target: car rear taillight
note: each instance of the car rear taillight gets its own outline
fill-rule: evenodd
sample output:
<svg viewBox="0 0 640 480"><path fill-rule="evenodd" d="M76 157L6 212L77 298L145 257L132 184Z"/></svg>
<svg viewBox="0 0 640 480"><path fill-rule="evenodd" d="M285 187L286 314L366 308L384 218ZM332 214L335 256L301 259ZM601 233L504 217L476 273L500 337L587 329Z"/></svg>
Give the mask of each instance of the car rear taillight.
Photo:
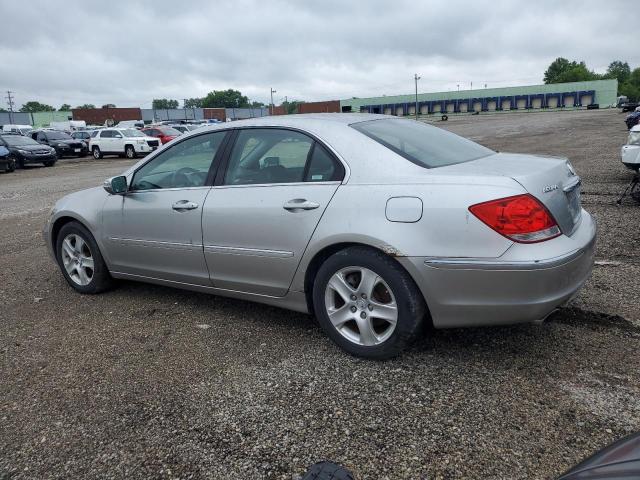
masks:
<svg viewBox="0 0 640 480"><path fill-rule="evenodd" d="M469 209L475 216L492 229L511 240L522 243L533 243L548 240L559 236L561 232L554 218L542 203L530 194L524 194L485 202L471 206Z"/></svg>

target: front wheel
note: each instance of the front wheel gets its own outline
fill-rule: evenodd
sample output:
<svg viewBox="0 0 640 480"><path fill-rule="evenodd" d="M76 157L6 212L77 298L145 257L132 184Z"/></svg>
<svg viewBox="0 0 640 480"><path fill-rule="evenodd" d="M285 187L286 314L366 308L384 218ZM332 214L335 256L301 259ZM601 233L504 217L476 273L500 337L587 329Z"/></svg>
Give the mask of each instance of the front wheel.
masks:
<svg viewBox="0 0 640 480"><path fill-rule="evenodd" d="M9 157L5 171L9 173L10 173L14 171L16 167L16 163L14 159Z"/></svg>
<svg viewBox="0 0 640 480"><path fill-rule="evenodd" d="M313 303L316 316L322 328L336 344L351 354L362 357L381 360L396 356L419 336L422 330L426 310L426 306L421 293L413 280L396 261L379 251L363 247L350 247L329 257L319 269L313 288Z"/></svg>
<svg viewBox="0 0 640 480"><path fill-rule="evenodd" d="M93 157L97 160L103 158L103 155L99 147L98 146L94 146L92 150Z"/></svg>
<svg viewBox="0 0 640 480"><path fill-rule="evenodd" d="M56 254L59 266L68 284L80 293L94 294L101 292L111 287L113 282L94 237L83 225L78 222L73 221L64 225L59 232L56 242Z"/></svg>
<svg viewBox="0 0 640 480"><path fill-rule="evenodd" d="M135 159L136 157L136 153L134 147L130 145L127 145L125 149L125 154L126 158L131 159Z"/></svg>

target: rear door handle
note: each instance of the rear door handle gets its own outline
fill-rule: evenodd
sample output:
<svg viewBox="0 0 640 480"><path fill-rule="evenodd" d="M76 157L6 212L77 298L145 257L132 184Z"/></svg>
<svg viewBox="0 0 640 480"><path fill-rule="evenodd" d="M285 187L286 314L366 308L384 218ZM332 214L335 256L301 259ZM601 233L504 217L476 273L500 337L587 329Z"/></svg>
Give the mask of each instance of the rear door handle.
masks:
<svg viewBox="0 0 640 480"><path fill-rule="evenodd" d="M283 206L284 209L291 212L297 212L305 210L312 210L317 208L320 206L318 203L299 198L297 199L293 199L286 202Z"/></svg>
<svg viewBox="0 0 640 480"><path fill-rule="evenodd" d="M196 203L191 201L185 200L181 200L176 202L172 205L172 209L177 211L179 212L196 209L199 205Z"/></svg>

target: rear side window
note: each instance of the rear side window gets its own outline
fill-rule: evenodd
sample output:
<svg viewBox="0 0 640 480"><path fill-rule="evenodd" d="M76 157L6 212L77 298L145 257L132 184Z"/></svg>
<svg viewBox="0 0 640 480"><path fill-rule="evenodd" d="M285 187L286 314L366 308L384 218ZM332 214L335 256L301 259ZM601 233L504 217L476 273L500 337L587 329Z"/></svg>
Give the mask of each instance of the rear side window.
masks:
<svg viewBox="0 0 640 480"><path fill-rule="evenodd" d="M344 174L341 167L326 150L319 143L315 143L305 179L308 182L313 182L339 180L343 178Z"/></svg>
<svg viewBox="0 0 640 480"><path fill-rule="evenodd" d="M398 119L380 119L350 124L355 129L410 161L425 168L434 168L466 162L494 154L492 150L445 130L412 120Z"/></svg>
<svg viewBox="0 0 640 480"><path fill-rule="evenodd" d="M113 136L113 132L110 130L106 130L101 132L100 138L112 138Z"/></svg>

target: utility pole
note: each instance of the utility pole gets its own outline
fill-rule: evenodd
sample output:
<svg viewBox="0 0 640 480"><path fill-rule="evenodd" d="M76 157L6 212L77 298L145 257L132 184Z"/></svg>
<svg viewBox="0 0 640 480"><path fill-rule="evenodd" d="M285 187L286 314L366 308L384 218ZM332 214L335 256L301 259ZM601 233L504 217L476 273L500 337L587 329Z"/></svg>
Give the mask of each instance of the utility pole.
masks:
<svg viewBox="0 0 640 480"><path fill-rule="evenodd" d="M457 84L457 90L460 91L460 84Z"/></svg>
<svg viewBox="0 0 640 480"><path fill-rule="evenodd" d="M270 88L271 102L271 110L270 115L273 115L274 109L274 107L273 94L278 92L272 88Z"/></svg>
<svg viewBox="0 0 640 480"><path fill-rule="evenodd" d="M415 115L417 121L418 119L419 112L418 107L418 81L422 78L416 74L418 73L414 74L415 88Z"/></svg>
<svg viewBox="0 0 640 480"><path fill-rule="evenodd" d="M470 90L474 89L473 88L473 83L471 80L470 85Z"/></svg>
<svg viewBox="0 0 640 480"><path fill-rule="evenodd" d="M12 125L13 123L13 113L14 101L12 95L13 91L7 91L7 96L5 97L7 100L7 104L9 108L9 120Z"/></svg>

